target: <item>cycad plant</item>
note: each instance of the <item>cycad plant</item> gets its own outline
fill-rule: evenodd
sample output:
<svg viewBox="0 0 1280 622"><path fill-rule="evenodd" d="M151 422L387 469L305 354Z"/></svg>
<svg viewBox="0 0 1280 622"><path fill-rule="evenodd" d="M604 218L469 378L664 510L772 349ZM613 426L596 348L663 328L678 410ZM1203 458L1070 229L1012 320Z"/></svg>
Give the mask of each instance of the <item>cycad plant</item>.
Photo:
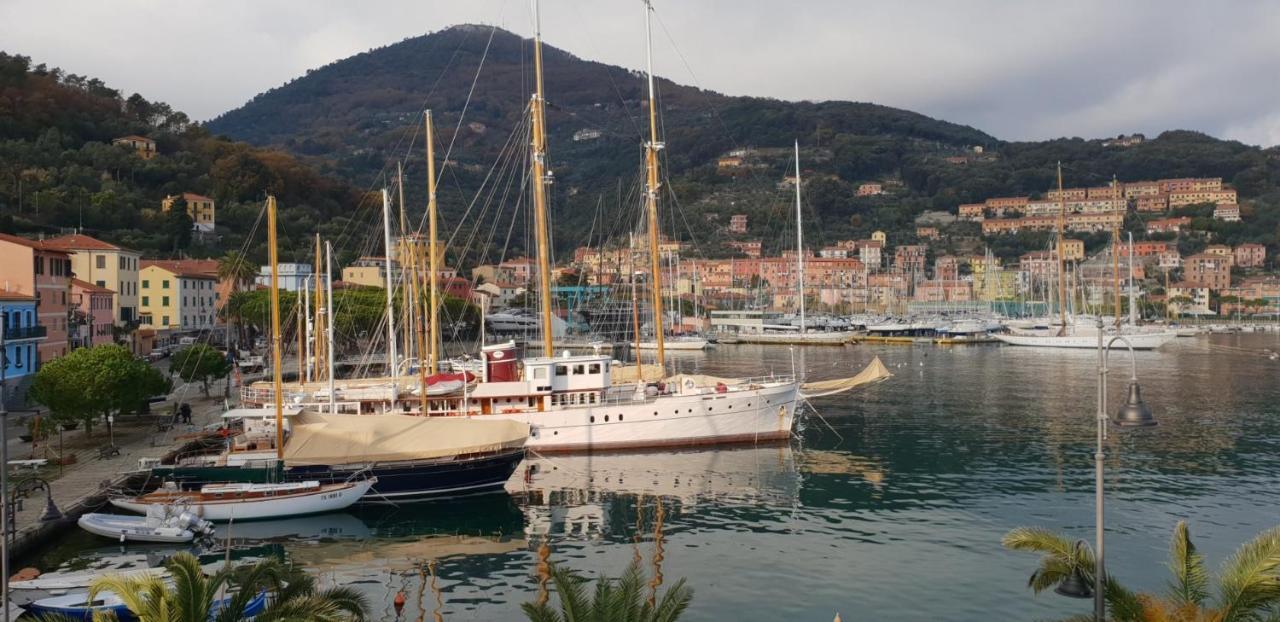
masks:
<svg viewBox="0 0 1280 622"><path fill-rule="evenodd" d="M1195 548L1185 522L1178 522L1172 537L1168 565L1173 576L1162 594L1134 593L1120 585L1113 574L1108 574L1104 591L1111 619L1120 622L1229 622L1280 621L1280 527L1272 528L1239 547L1221 566L1216 576L1216 587L1202 555ZM1092 552L1083 547L1075 547L1071 540L1044 528L1023 528L1012 529L1003 539L1004 546L1011 549L1042 553L1040 564L1027 584L1037 593L1057 585L1078 573L1089 585L1093 584L1095 564Z"/></svg>
<svg viewBox="0 0 1280 622"><path fill-rule="evenodd" d="M650 598L646 593L646 578L638 562L633 562L617 581L602 576L596 583L594 591L588 596L588 580L575 572L552 564L549 573L559 604L558 612L547 603L523 603L522 608L527 618L533 622L673 622L679 619L692 600L693 590L687 587L683 579L679 580L658 598L656 593Z"/></svg>
<svg viewBox="0 0 1280 622"><path fill-rule="evenodd" d="M267 608L252 619L261 622L339 622L365 619L367 605L362 595L345 586L318 591L315 578L298 568L270 558L252 565L222 570L206 576L195 556L185 552L177 554L165 564L169 577L108 575L94 581L90 589L91 599L102 591L115 592L139 622L230 622L245 619L245 610L260 592L269 592ZM223 605L221 600L228 587L236 590Z"/></svg>

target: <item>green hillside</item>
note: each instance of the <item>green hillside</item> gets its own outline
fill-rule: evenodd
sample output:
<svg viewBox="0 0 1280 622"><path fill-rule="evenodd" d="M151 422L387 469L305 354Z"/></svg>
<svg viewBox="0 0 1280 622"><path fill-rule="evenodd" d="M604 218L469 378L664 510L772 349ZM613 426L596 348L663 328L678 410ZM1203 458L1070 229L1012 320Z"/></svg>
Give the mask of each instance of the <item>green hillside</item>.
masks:
<svg viewBox="0 0 1280 622"><path fill-rule="evenodd" d="M275 193L281 204L282 245L286 257L301 256L314 230L336 237L342 233L361 196L346 181L322 175L288 153L216 137L164 103L150 102L138 94L127 97L99 81L33 63L28 57L0 53L0 231L28 235L53 235L78 226L86 233L143 252L146 257L214 256L241 247L257 222L266 193ZM190 219L179 209L165 214L160 208L163 197L187 192L203 194L217 201L217 237L200 239L192 236ZM125 146L112 146L112 138L138 134L156 140L159 155L147 161ZM252 257L265 260L265 237L260 227L248 246Z"/></svg>

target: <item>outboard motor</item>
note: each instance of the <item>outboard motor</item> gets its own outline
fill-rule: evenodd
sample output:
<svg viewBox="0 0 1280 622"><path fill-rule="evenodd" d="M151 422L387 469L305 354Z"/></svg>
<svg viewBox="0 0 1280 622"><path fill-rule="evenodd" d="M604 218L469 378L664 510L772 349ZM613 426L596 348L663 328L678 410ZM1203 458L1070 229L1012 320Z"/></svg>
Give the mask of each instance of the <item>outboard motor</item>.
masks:
<svg viewBox="0 0 1280 622"><path fill-rule="evenodd" d="M190 530L194 533L202 535L212 534L214 530L213 524L206 520L189 511L182 511L177 518L177 524L180 528Z"/></svg>

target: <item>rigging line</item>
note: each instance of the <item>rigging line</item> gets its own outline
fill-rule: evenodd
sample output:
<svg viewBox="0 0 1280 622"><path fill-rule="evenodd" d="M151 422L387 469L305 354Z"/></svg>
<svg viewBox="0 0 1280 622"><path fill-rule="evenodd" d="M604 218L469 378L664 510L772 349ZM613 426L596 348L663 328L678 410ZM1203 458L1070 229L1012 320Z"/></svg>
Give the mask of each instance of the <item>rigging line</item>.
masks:
<svg viewBox="0 0 1280 622"><path fill-rule="evenodd" d="M497 29L496 24L491 27L490 34L478 65L456 125L454 134L451 138L449 145L445 152L441 172L448 166L449 159L456 141L480 76L482 72L493 40Z"/></svg>

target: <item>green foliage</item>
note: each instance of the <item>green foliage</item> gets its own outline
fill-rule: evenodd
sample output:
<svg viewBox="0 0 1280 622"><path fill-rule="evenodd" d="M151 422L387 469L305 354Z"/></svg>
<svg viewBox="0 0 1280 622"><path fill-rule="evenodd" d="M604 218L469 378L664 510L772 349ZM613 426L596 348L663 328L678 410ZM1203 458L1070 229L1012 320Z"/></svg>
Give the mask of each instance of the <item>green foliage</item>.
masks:
<svg viewBox="0 0 1280 622"><path fill-rule="evenodd" d="M65 422L80 420L86 424L86 431L91 431L93 422L97 418L135 410L151 396L167 393L171 384L162 374L143 361L137 359L124 346L103 344L89 348L77 349L65 356L52 360L41 367L33 381L30 394L33 400L48 407L58 421Z"/></svg>
<svg viewBox="0 0 1280 622"><path fill-rule="evenodd" d="M1154 620L1197 622L1239 622L1270 619L1280 607L1280 527L1270 529L1244 544L1224 563L1218 573L1217 590L1211 589L1212 580L1201 555L1192 542L1185 522L1178 522L1171 539L1169 567L1173 576L1163 595L1136 594L1125 589L1112 574L1108 573L1104 593L1112 619L1118 622L1146 622ZM1035 593L1055 586L1075 571L1081 572L1089 583L1093 582L1095 563L1092 552L1085 547L1077 548L1065 537L1045 529L1021 527L1010 531L1003 539L1003 545L1010 549L1042 553L1040 565L1028 584Z"/></svg>
<svg viewBox="0 0 1280 622"><path fill-rule="evenodd" d="M135 576L106 575L95 580L90 589L91 598L103 591L110 591L120 596L129 611L141 622L229 622L245 619L244 612L251 600L264 590L270 593L267 609L253 619L266 622L298 621L317 622L338 622L365 619L369 608L364 597L351 588L343 587L319 590L315 578L294 566L288 566L272 557L252 565L221 569L210 575L205 574L197 558L189 553L179 552L165 564L170 576L166 579L155 575ZM236 590L226 605L215 609L215 604L229 588Z"/></svg>
<svg viewBox="0 0 1280 622"><path fill-rule="evenodd" d="M186 382L201 382L203 394L207 397L210 393L210 381L224 378L232 371L232 365L225 355L209 345L203 344L196 344L177 352L173 355L170 365L171 373L176 374Z"/></svg>
<svg viewBox="0 0 1280 622"><path fill-rule="evenodd" d="M281 253L287 257L302 257L310 240L302 236L318 229L326 235L344 231L362 196L349 185L324 176L287 154L218 138L162 102L150 102L137 93L126 98L99 81L31 65L29 58L0 53L0 181L0 231L26 234L57 233L60 228L79 226L87 233L143 252L146 256L172 256L181 251L190 256L217 256L226 248L240 248L259 220L266 193L275 193L281 205L281 230L299 232L300 236L281 236ZM163 198L187 192L206 194L217 202L218 237L192 240L191 222L180 199L167 214L160 209ZM159 156L144 160L128 147L111 145L111 139L131 134L142 134L157 141ZM265 247L255 243L253 261L265 260Z"/></svg>
<svg viewBox="0 0 1280 622"><path fill-rule="evenodd" d="M594 592L588 595L586 586L589 580L570 570L551 564L550 575L560 605L558 611L547 603L524 603L521 607L527 618L534 622L673 622L679 619L693 598L693 590L687 587L683 579L679 580L658 599L655 586L651 588L655 593L646 593L646 578L638 562L633 561L619 580L602 577L597 581Z"/></svg>

